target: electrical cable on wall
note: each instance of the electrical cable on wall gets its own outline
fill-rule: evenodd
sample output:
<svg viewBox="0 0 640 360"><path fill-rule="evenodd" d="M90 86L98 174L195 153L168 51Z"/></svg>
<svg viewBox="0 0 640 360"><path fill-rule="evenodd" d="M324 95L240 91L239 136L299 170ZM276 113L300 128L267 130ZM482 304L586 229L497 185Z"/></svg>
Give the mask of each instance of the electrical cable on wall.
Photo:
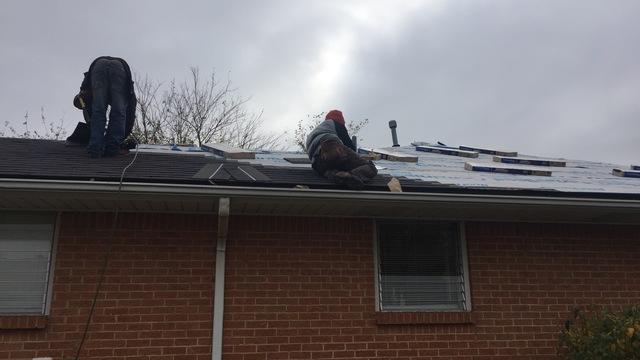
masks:
<svg viewBox="0 0 640 360"><path fill-rule="evenodd" d="M115 235L115 231L119 215L119 210L118 199L121 193L125 172L136 162L139 152L139 148L137 143L136 145L136 150L133 158L129 164L123 168L120 176L118 188L116 192L116 207L114 213L113 221L109 237L108 238L108 245L102 266L100 272L98 281L87 320L85 326L80 343L79 343L74 360L80 360L80 354L87 337L96 305L98 296L99 296L105 276L113 245ZM134 140L138 143L138 139Z"/></svg>

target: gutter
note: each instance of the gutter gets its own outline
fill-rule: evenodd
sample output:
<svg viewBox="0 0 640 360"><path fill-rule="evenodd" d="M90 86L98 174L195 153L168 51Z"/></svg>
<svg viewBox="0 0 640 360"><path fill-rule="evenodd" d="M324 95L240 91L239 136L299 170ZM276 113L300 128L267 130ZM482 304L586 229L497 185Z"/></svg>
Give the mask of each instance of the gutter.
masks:
<svg viewBox="0 0 640 360"><path fill-rule="evenodd" d="M325 189L303 189L263 188L228 186L210 186L178 184L139 183L123 182L120 192L129 195L172 195L179 196L253 198L312 200L346 200L382 202L386 201L403 202L471 203L480 204L501 204L597 207L610 207L634 209L640 209L640 200L588 198L572 196L568 192L566 196L557 196L553 197L491 194L423 193L407 193L368 191L356 191ZM0 190L36 192L89 193L93 194L115 195L120 185L116 182L49 180L28 180L4 179L0 178Z"/></svg>

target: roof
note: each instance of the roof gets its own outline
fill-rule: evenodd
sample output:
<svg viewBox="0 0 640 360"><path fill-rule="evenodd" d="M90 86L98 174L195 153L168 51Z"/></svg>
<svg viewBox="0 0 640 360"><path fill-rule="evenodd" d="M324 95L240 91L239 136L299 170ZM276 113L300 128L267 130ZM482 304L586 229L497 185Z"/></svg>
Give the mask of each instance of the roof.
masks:
<svg viewBox="0 0 640 360"><path fill-rule="evenodd" d="M59 141L32 139L0 138L0 178L23 179L119 181L126 166L132 163L123 175L127 182L250 186L259 187L291 187L302 185L317 188L335 188L331 182L315 174L309 165L302 166L283 166L273 163L267 154L263 165L260 160L249 163L245 161L226 160L210 153L203 152L171 151L169 146L155 146L143 145L137 154L135 150L127 155L109 158L90 159L83 147L70 147ZM368 190L387 190L386 183L392 178L388 175L378 177L368 184ZM409 188L419 188L437 185L418 180L402 179L403 183ZM222 166L213 178L209 179L219 166Z"/></svg>
<svg viewBox="0 0 640 360"><path fill-rule="evenodd" d="M132 163L123 175L126 182L235 186L291 188L299 186L320 189L335 189L339 187L314 173L309 164L298 164L289 162L284 158L305 158L305 154L298 152L258 152L255 159L239 160L225 160L211 153L188 151L194 149L176 147L174 152L170 146L144 145L127 155L113 158L90 159L82 147L68 147L61 141L26 139L0 138L0 178L18 179L119 181L125 167ZM480 154L474 158L463 157L419 151L413 146L383 149L415 156L419 159L416 163L384 160L376 160L375 164L379 169L379 175L367 185L366 190L388 192L387 182L393 177L398 178L405 192L427 192L532 194L549 196L569 194L578 197L640 199L640 178L619 177L612 174L613 168L624 168L618 165L586 161L554 159L566 163L564 167L508 165L512 168L551 170L551 176L517 175L508 173L478 172L465 169L465 164L497 166L492 155ZM534 156L519 155L521 158L542 159Z"/></svg>
<svg viewBox="0 0 640 360"><path fill-rule="evenodd" d="M612 169L623 167L617 165L587 161L543 158L547 160L556 160L566 162L566 167L507 165L511 168L516 168L542 170L551 170L551 176L533 176L469 171L465 169L465 163L480 164L495 166L494 156L480 153L477 158L472 159L461 157L419 152L413 147L402 147L395 151L418 155L419 160L416 164L385 161L383 165L389 168L386 172L392 173L396 176L405 176L426 181L436 181L458 187L485 189L486 188L546 190L573 193L640 194L640 179L634 178L624 178L612 175ZM517 156L529 159L544 159L538 156L521 155Z"/></svg>

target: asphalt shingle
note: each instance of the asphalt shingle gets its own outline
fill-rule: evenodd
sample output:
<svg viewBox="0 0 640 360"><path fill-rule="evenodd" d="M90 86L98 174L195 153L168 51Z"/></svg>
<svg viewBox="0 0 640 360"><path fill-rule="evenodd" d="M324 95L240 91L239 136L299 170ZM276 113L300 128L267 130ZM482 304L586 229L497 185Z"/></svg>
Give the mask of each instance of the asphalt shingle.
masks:
<svg viewBox="0 0 640 360"><path fill-rule="evenodd" d="M220 164L224 165L212 180L217 185L231 185L265 187L290 187L301 185L317 188L337 188L334 184L316 174L311 168L268 166L240 161L227 161L214 157L197 155L183 155L174 153L146 152L141 151L136 154L135 150L127 155L110 158L92 159L88 157L84 148L65 146L64 142L47 140L30 139L0 138L0 146L3 150L0 154L0 177L9 178L40 179L118 181L125 167L135 160L127 170L124 177L125 181L134 182L210 184L209 177ZM418 189L424 187L438 187L439 183L417 180L401 179L401 183L409 189ZM387 182L391 179L391 175L379 175L366 188L372 190L387 190Z"/></svg>

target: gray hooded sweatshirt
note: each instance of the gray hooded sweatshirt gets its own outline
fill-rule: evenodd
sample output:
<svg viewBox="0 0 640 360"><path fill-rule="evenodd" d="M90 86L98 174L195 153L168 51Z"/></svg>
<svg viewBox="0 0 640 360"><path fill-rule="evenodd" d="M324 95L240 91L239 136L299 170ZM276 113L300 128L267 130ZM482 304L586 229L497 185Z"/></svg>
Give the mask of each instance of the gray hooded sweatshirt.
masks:
<svg viewBox="0 0 640 360"><path fill-rule="evenodd" d="M319 124L307 137L306 142L306 147L309 158L313 161L315 155L317 155L320 149L320 145L327 140L336 140L355 151L356 151L355 147L352 142L345 127L345 126L330 119L327 119Z"/></svg>

